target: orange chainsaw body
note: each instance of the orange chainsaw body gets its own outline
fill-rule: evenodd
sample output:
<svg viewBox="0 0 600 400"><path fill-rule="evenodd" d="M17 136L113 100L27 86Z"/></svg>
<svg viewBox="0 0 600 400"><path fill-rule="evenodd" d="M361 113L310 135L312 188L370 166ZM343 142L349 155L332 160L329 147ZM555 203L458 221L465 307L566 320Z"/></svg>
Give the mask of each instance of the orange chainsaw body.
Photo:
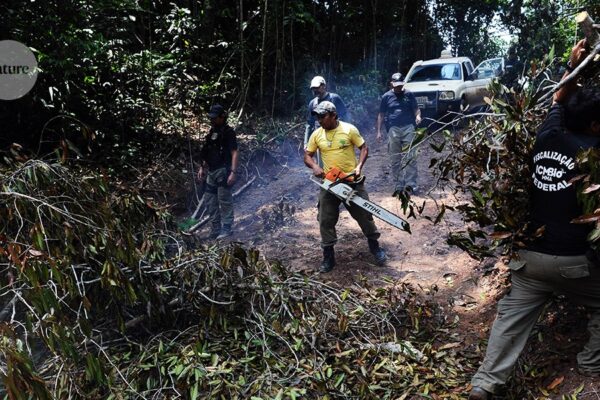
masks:
<svg viewBox="0 0 600 400"><path fill-rule="evenodd" d="M355 175L353 174L354 173L350 174L345 173L338 168L336 167L332 167L327 173L325 176L325 179L332 182L341 181L350 182L354 182Z"/></svg>

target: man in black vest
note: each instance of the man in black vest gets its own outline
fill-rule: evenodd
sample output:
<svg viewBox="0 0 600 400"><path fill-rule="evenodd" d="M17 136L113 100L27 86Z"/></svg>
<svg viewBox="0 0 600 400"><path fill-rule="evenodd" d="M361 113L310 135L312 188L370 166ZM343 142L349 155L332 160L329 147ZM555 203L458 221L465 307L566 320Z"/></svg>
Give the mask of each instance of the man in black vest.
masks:
<svg viewBox="0 0 600 400"><path fill-rule="evenodd" d="M211 121L211 128L205 139L204 145L201 151L201 166L198 173L198 179L206 178L205 199L210 220L212 225L210 238L223 239L233 234L232 228L234 216L231 186L235 183L238 165L238 146L234 129L227 124L227 113L221 105L216 104L211 107L208 115Z"/></svg>
<svg viewBox="0 0 600 400"><path fill-rule="evenodd" d="M484 361L471 381L473 386L469 400L488 400L505 383L546 303L556 293L565 295L574 303L588 307L591 317L588 324L590 339L577 356L578 370L586 376L600 375L600 266L595 265L586 254L590 251L587 237L591 229L589 225L572 224L572 220L583 213L576 191L571 179L579 174L575 160L579 151L600 146L600 90L596 88L579 90L574 79L555 93L552 107L537 134L533 152L531 211L532 232L543 231L542 236L531 241L525 249L518 252L520 259L511 261L511 291L498 303L498 313L491 332ZM573 48L564 78L586 57L585 41L583 39Z"/></svg>

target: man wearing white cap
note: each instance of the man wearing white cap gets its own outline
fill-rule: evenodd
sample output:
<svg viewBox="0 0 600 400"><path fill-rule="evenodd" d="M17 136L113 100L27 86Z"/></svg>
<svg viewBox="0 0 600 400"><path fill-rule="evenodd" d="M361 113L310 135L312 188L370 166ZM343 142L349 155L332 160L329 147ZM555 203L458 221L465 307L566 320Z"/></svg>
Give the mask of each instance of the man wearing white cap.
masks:
<svg viewBox="0 0 600 400"><path fill-rule="evenodd" d="M345 104L342 99L338 94L327 91L325 79L321 76L316 76L311 80L310 87L315 96L309 103L307 121L304 138L304 147L305 149L311 133L320 126L313 113L317 105L323 101L328 101L334 104L337 110L337 114L340 120L347 122L350 122L349 114Z"/></svg>

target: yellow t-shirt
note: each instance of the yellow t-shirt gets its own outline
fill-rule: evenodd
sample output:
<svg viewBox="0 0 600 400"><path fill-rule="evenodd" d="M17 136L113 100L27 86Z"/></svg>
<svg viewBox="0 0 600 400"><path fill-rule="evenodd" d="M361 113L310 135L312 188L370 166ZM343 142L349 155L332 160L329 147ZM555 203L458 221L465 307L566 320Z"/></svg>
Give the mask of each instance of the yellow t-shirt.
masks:
<svg viewBox="0 0 600 400"><path fill-rule="evenodd" d="M365 142L358 130L355 126L344 122L340 121L336 129L326 130L321 127L315 130L311 135L307 144L307 151L312 152L320 151L325 174L334 166L346 173L350 173L356 168L357 162L355 151L355 147L361 147Z"/></svg>

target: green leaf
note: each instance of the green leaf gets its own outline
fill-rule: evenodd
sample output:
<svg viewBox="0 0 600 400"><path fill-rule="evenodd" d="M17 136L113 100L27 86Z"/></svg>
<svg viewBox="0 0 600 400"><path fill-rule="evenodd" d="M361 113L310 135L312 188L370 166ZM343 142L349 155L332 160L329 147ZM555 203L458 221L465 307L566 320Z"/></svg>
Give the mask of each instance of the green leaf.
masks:
<svg viewBox="0 0 600 400"><path fill-rule="evenodd" d="M190 399L193 400L197 399L199 393L198 384L199 383L196 383L191 387L190 392Z"/></svg>

